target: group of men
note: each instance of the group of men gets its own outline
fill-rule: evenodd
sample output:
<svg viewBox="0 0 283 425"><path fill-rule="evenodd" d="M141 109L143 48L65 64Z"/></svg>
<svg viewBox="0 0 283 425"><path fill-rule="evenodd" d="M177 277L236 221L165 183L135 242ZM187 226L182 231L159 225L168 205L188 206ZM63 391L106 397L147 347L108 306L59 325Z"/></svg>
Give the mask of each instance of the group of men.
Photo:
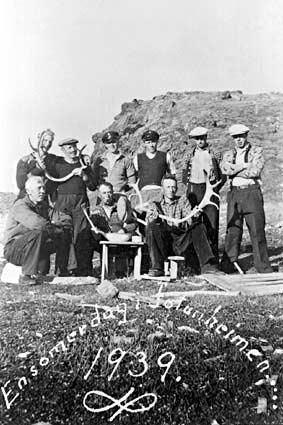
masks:
<svg viewBox="0 0 283 425"><path fill-rule="evenodd" d="M20 191L7 219L4 253L5 258L11 263L22 267L21 283L37 284L39 276L48 274L50 266L50 254L56 252L55 272L62 276L74 275L81 276L93 275L92 260L94 250L100 252L100 242L108 232L142 234L148 247L150 262L149 275L155 277L164 275L164 263L169 255L181 255L185 257L186 269L189 273L216 272L220 269L228 273L234 271L234 264L238 259L243 229L243 220L245 219L252 243L255 269L261 273L272 272L268 257L265 233L265 220L260 177L264 164L262 148L251 145L248 139L249 128L239 123L229 128L229 133L235 141L235 147L222 155L213 151L207 141L208 130L203 127L194 128L189 135L195 145L187 154L183 161L182 180L186 187L186 194L177 197L176 169L170 153L158 150L159 133L148 129L142 136L144 151L132 159L125 157L120 150L120 135L115 131L107 131L101 139L106 150L103 155L90 158L78 149L78 140L71 138L58 142L63 156L57 156L49 152L54 140L54 134L49 128L38 135L38 144L31 154L22 158L17 164L17 184ZM219 214L219 191L228 177L230 186L227 201L227 229L224 253L220 264L218 246ZM213 203L202 208L198 207L205 193L208 183L214 187L216 195L212 197ZM96 205L90 206L87 191L99 189ZM85 213L88 213L93 223L92 229Z"/></svg>

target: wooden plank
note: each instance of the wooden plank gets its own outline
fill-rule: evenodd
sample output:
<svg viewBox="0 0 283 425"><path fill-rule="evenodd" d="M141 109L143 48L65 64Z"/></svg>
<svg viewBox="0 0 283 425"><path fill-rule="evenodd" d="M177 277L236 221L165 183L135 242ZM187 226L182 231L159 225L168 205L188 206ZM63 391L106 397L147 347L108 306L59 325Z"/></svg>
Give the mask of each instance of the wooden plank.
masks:
<svg viewBox="0 0 283 425"><path fill-rule="evenodd" d="M225 291L238 290L240 285L234 284L230 281L228 276L215 274L203 274L197 277L202 278L206 280L213 285L214 285L219 288L225 290Z"/></svg>
<svg viewBox="0 0 283 425"><path fill-rule="evenodd" d="M72 276L66 277L61 277L57 276L51 281L49 281L49 284L54 285L69 285L67 286L76 285L94 285L99 283L99 280L96 278L91 276L83 277L76 277Z"/></svg>
<svg viewBox="0 0 283 425"><path fill-rule="evenodd" d="M239 295L240 291L228 291L230 292L222 291L216 291L210 290L212 291L206 290L194 290L190 291L173 291L163 292L159 294L155 294L154 297L156 297L160 296L160 298L189 297L197 295L220 296L235 296Z"/></svg>
<svg viewBox="0 0 283 425"><path fill-rule="evenodd" d="M278 278L283 279L283 272L276 272L272 273L248 273L243 276L252 279L258 279L256 278L264 279L262 278L269 279L276 279ZM238 275L227 275L236 278L240 276Z"/></svg>
<svg viewBox="0 0 283 425"><path fill-rule="evenodd" d="M260 296L264 295L283 294L283 284L280 285L263 287L242 287L241 292L242 294L247 295L255 295Z"/></svg>
<svg viewBox="0 0 283 425"><path fill-rule="evenodd" d="M274 286L278 285L283 284L283 280L278 280L280 281L262 281L258 282L248 281L244 281L240 284L236 284L239 285L240 287L245 286L270 286L274 285Z"/></svg>
<svg viewBox="0 0 283 425"><path fill-rule="evenodd" d="M243 275L239 276L232 276L229 278L233 281L243 281L241 280L250 281L260 281L258 282L265 281L274 281L274 282L283 280L283 277L271 277L273 276L267 277L261 277L260 275L256 277L249 277L249 275Z"/></svg>
<svg viewBox="0 0 283 425"><path fill-rule="evenodd" d="M165 281L169 282L174 280L176 279L173 279L169 276L152 277L146 274L144 274L140 276L140 280L144 279L147 280Z"/></svg>

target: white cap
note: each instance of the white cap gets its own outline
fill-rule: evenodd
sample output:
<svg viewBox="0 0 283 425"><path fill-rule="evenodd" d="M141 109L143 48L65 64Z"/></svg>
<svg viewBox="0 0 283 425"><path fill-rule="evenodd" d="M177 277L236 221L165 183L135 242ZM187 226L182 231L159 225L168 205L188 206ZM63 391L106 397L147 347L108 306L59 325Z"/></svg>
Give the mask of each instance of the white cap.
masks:
<svg viewBox="0 0 283 425"><path fill-rule="evenodd" d="M203 127L197 127L193 129L192 129L190 133L189 132L189 136L193 138L194 137L204 136L207 135L208 131L208 129Z"/></svg>
<svg viewBox="0 0 283 425"><path fill-rule="evenodd" d="M245 134L249 132L249 128L247 126L240 124L235 124L230 127L228 131L231 136Z"/></svg>

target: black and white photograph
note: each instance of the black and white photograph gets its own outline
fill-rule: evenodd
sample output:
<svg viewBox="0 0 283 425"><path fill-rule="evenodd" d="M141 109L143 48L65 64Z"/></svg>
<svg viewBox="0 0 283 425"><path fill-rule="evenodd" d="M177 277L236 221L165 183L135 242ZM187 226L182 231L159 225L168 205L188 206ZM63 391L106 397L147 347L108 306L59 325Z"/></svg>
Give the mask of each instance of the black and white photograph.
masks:
<svg viewBox="0 0 283 425"><path fill-rule="evenodd" d="M198 0L0 0L0 123L2 151L0 165L0 425L283 425L283 12L281 0Z"/></svg>

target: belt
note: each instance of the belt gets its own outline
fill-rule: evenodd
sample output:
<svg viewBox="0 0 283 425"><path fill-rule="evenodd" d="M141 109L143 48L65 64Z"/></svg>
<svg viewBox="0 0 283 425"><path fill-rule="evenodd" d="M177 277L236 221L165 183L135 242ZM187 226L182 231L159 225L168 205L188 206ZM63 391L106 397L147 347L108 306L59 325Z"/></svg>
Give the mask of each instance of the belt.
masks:
<svg viewBox="0 0 283 425"><path fill-rule="evenodd" d="M244 189L257 187L259 185L255 184L251 184L249 185L232 186L231 189L233 190L239 190Z"/></svg>

